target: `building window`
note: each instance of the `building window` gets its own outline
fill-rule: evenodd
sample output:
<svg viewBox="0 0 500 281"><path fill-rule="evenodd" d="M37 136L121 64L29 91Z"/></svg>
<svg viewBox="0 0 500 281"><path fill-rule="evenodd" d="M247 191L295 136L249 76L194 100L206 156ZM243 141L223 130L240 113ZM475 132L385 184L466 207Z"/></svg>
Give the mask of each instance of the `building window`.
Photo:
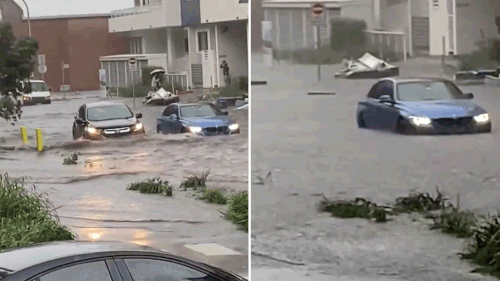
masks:
<svg viewBox="0 0 500 281"><path fill-rule="evenodd" d="M248 0L239 0L239 3L248 3Z"/></svg>
<svg viewBox="0 0 500 281"><path fill-rule="evenodd" d="M149 5L150 4L150 0L142 0L142 4L145 5Z"/></svg>
<svg viewBox="0 0 500 281"><path fill-rule="evenodd" d="M198 31L197 34L197 46L198 52L202 52L208 50L209 50L209 34L208 30L204 31Z"/></svg>
<svg viewBox="0 0 500 281"><path fill-rule="evenodd" d="M130 53L133 54L141 54L143 53L142 42L142 37L132 37L134 38L130 38Z"/></svg>

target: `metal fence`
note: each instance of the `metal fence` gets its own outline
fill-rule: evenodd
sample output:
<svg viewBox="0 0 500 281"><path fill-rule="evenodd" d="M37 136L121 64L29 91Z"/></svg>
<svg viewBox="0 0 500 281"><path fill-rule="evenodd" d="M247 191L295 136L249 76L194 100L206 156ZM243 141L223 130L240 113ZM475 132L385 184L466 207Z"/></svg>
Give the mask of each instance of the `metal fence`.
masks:
<svg viewBox="0 0 500 281"><path fill-rule="evenodd" d="M143 6L139 6L132 8L125 9L113 11L111 13L111 17L113 18L126 16L140 14L145 14L150 13L158 9L158 7L162 5L162 2L156 2Z"/></svg>
<svg viewBox="0 0 500 281"><path fill-rule="evenodd" d="M167 90L172 87L172 83L173 83L179 86L186 91L188 83L188 78L187 74L165 74L166 79L165 80L164 85L166 90Z"/></svg>
<svg viewBox="0 0 500 281"><path fill-rule="evenodd" d="M407 60L407 55L408 51L407 44L407 35L403 32L376 31L368 30L370 31L366 31L368 43L378 49L378 55L380 59L385 59L390 55L387 53L392 53L399 59Z"/></svg>

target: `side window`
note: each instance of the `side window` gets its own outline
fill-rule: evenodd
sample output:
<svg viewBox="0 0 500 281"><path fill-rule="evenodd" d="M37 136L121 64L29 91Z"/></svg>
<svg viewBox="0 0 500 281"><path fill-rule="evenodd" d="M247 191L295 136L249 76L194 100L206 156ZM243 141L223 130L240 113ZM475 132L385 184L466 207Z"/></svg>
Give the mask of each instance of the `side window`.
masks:
<svg viewBox="0 0 500 281"><path fill-rule="evenodd" d="M384 95L388 95L392 98L394 99L394 83L391 81L385 81L384 84L384 89L383 91Z"/></svg>
<svg viewBox="0 0 500 281"><path fill-rule="evenodd" d="M112 281L111 277L106 264L105 261L95 261L97 262L92 262L75 265L56 270L49 273L39 278L39 281L58 281L62 280L83 281Z"/></svg>
<svg viewBox="0 0 500 281"><path fill-rule="evenodd" d="M84 120L85 120L85 107L83 106L81 106L78 112L78 117Z"/></svg>
<svg viewBox="0 0 500 281"><path fill-rule="evenodd" d="M367 96L367 97L375 99L378 99L381 95L381 87L383 82L378 82L372 87Z"/></svg>
<svg viewBox="0 0 500 281"><path fill-rule="evenodd" d="M164 111L162 115L167 117L171 115L176 113L174 106L168 106Z"/></svg>
<svg viewBox="0 0 500 281"><path fill-rule="evenodd" d="M174 263L161 260L149 259L140 259L124 259L125 264L129 270L134 281L189 281L193 280L202 281L216 281L216 279L204 273L185 266Z"/></svg>

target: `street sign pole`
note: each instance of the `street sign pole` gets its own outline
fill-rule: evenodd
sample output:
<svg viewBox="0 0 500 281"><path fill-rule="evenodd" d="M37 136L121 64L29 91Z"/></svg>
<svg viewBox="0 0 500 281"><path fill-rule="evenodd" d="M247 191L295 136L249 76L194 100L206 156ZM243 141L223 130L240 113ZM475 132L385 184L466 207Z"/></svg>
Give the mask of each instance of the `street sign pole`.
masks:
<svg viewBox="0 0 500 281"><path fill-rule="evenodd" d="M135 89L134 76L132 71L131 70L132 81L133 97L133 104L135 110L136 104Z"/></svg>
<svg viewBox="0 0 500 281"><path fill-rule="evenodd" d="M317 57L318 63L317 61L318 80L320 83L321 79L321 63L319 59L320 57L320 53L321 41L320 34L321 36L320 30L322 23L323 23L322 18L324 10L324 6L323 3L313 3L311 7L312 15L313 15L313 19L316 23L317 49Z"/></svg>
<svg viewBox="0 0 500 281"><path fill-rule="evenodd" d="M133 103L134 109L136 106L135 87L134 76L133 69L134 71L137 67L136 62L137 64L137 61L135 57L131 57L130 59L129 57L129 68L131 75L132 81L133 99Z"/></svg>
<svg viewBox="0 0 500 281"><path fill-rule="evenodd" d="M62 80L64 86L65 84L65 73L64 62L62 62ZM63 88L63 99L66 99L66 90L67 89Z"/></svg>

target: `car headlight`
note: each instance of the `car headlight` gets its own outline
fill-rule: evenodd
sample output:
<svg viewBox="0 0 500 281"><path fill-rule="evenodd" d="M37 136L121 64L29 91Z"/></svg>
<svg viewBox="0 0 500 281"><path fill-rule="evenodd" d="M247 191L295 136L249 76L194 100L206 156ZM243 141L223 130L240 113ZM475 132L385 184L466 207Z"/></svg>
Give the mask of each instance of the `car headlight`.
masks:
<svg viewBox="0 0 500 281"><path fill-rule="evenodd" d="M238 129L239 127L239 125L235 123L235 124L230 125L229 128L231 131L234 131Z"/></svg>
<svg viewBox="0 0 500 281"><path fill-rule="evenodd" d="M483 113L485 114L479 114L481 115L474 116L474 120L479 123L483 123L489 121L489 117L488 113Z"/></svg>
<svg viewBox="0 0 500 281"><path fill-rule="evenodd" d="M23 96L23 100L30 100L30 97L26 96Z"/></svg>
<svg viewBox="0 0 500 281"><path fill-rule="evenodd" d="M409 118L411 119L409 120L413 121L411 122L417 126L427 126L431 124L431 119L424 117L413 116Z"/></svg>
<svg viewBox="0 0 500 281"><path fill-rule="evenodd" d="M193 133L199 133L203 130L202 129L201 127L191 126L190 125L189 130Z"/></svg>
<svg viewBox="0 0 500 281"><path fill-rule="evenodd" d="M50 100L52 98L50 96L46 96L45 99Z"/></svg>
<svg viewBox="0 0 500 281"><path fill-rule="evenodd" d="M134 128L134 131L137 131L142 129L143 128L143 124L141 123L137 123Z"/></svg>
<svg viewBox="0 0 500 281"><path fill-rule="evenodd" d="M86 127L86 131L91 134L96 134L100 133L100 130L90 126L88 127Z"/></svg>

